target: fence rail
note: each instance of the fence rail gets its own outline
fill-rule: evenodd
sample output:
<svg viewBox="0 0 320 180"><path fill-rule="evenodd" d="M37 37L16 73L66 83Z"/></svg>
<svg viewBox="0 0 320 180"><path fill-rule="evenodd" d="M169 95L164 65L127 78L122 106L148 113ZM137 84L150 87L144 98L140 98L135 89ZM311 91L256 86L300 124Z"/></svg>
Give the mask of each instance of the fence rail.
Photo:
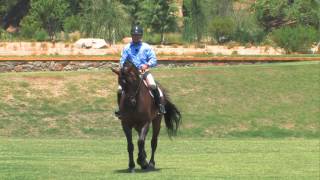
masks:
<svg viewBox="0 0 320 180"><path fill-rule="evenodd" d="M292 57L288 57L278 56L280 57L272 56L263 56L265 57L257 56L258 57L252 56L247 57L245 56L240 56L236 57L230 56L223 56L201 57L178 56L165 57L161 57L157 57L159 61L168 62L229 62L227 61L234 62L260 62L284 61L282 62L289 61L320 61L320 57L302 57L296 56ZM110 56L56 56L51 57L49 56L1 56L0 61L105 61L118 62L120 57Z"/></svg>

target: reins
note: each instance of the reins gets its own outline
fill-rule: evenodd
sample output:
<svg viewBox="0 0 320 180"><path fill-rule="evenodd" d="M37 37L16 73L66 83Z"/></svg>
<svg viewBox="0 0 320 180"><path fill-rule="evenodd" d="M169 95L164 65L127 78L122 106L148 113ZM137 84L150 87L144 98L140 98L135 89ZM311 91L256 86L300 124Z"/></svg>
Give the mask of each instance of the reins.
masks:
<svg viewBox="0 0 320 180"><path fill-rule="evenodd" d="M143 82L143 77L141 77L140 80L138 87L136 90L135 94L134 95L135 98L138 94L141 86L141 85Z"/></svg>
<svg viewBox="0 0 320 180"><path fill-rule="evenodd" d="M136 98L138 94L142 84L143 84L143 77L144 76L140 77L140 74L139 76L140 78L138 87L137 88L135 91L134 95L128 97L132 98ZM142 73L141 75L143 75Z"/></svg>

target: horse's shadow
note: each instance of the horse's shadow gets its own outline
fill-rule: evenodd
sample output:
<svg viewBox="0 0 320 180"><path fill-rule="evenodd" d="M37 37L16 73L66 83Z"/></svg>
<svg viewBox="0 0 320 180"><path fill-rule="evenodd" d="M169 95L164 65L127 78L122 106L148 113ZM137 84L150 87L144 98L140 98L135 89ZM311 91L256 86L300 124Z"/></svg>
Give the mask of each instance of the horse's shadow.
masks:
<svg viewBox="0 0 320 180"><path fill-rule="evenodd" d="M116 170L113 172L119 174L124 174L129 173L127 174L134 173L146 173L157 172L161 171L161 168L156 168L158 169L135 169L134 172L130 172L128 169L124 169Z"/></svg>

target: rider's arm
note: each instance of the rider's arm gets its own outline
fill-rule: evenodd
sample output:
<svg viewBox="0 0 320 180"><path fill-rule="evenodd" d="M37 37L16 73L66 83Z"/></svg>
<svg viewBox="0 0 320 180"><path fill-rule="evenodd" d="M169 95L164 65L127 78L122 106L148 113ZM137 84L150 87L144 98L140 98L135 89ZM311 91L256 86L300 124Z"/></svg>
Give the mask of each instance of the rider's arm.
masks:
<svg viewBox="0 0 320 180"><path fill-rule="evenodd" d="M125 47L122 52L120 60L120 67L123 67L124 62L126 61L129 55L128 50L128 49L129 48Z"/></svg>
<svg viewBox="0 0 320 180"><path fill-rule="evenodd" d="M147 52L148 61L147 64L149 67L153 67L157 65L157 60L154 50L150 48Z"/></svg>

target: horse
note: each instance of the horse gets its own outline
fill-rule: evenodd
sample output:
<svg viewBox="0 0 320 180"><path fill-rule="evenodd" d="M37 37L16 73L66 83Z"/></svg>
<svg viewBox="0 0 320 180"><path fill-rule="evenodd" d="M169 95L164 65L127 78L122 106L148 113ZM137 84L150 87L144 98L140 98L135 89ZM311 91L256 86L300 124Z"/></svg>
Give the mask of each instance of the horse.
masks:
<svg viewBox="0 0 320 180"><path fill-rule="evenodd" d="M167 132L170 138L176 135L182 118L180 111L178 109L170 100L167 93L162 87L164 104L166 112L165 114L160 114L158 104L157 106L147 86L144 82L143 76L131 61L126 61L121 69L110 68L118 77L118 82L122 89L122 94L120 100L118 103L121 116L121 125L127 140L127 149L129 157L129 165L128 172L134 172L135 165L133 152L134 150L134 145L132 141L132 129L134 128L138 133L138 155L137 162L140 166L142 170L155 170L155 152L157 147L159 134L161 126L161 120L164 115L164 117ZM145 150L145 141L149 128L152 123L152 129L151 150L152 150L149 164L146 159L147 157ZM158 86L161 85L157 82Z"/></svg>

